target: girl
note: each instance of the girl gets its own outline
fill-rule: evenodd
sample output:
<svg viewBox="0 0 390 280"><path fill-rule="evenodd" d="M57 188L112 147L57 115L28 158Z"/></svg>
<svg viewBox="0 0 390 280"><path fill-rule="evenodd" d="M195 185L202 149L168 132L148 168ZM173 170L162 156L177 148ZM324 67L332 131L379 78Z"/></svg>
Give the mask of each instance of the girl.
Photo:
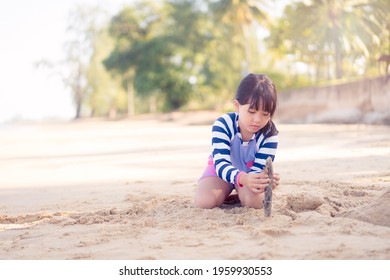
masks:
<svg viewBox="0 0 390 280"><path fill-rule="evenodd" d="M235 189L243 206L255 208L261 208L263 203L264 189L269 183L269 177L262 171L269 155L274 160L278 142L278 132L272 120L277 104L277 94L275 86L267 76L259 74L249 74L239 83L234 102L235 112L228 113L222 116L215 121L212 128L212 153L209 158L208 166L199 180L195 196L195 205L200 208L212 208L221 206L224 202L232 199L234 195L229 197L230 193ZM274 172L273 189L279 184L279 175Z"/></svg>

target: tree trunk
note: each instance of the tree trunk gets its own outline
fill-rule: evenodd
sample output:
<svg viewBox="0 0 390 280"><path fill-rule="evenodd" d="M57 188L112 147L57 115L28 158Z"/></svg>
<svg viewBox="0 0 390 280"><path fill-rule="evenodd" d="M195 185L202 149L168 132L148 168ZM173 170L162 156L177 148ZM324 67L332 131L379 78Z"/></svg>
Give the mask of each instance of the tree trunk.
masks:
<svg viewBox="0 0 390 280"><path fill-rule="evenodd" d="M79 119L81 116L81 101L79 100L77 100L76 105L76 114L75 119Z"/></svg>
<svg viewBox="0 0 390 280"><path fill-rule="evenodd" d="M250 73L251 69L251 54L250 43L249 28L248 26L243 24L241 27L242 32L244 41L243 45L244 49L245 59L245 63L243 71L244 71L243 76L244 76Z"/></svg>
<svg viewBox="0 0 390 280"><path fill-rule="evenodd" d="M151 97L150 95L149 102L149 112L152 113L156 113L157 111L157 98L155 94L154 93Z"/></svg>
<svg viewBox="0 0 390 280"><path fill-rule="evenodd" d="M341 79L343 77L342 64L342 57L340 45L336 39L334 43L335 45L335 57L336 77L337 79Z"/></svg>
<svg viewBox="0 0 390 280"><path fill-rule="evenodd" d="M133 79L131 79L128 83L127 87L128 99L128 117L133 117L135 114L135 101L134 86Z"/></svg>

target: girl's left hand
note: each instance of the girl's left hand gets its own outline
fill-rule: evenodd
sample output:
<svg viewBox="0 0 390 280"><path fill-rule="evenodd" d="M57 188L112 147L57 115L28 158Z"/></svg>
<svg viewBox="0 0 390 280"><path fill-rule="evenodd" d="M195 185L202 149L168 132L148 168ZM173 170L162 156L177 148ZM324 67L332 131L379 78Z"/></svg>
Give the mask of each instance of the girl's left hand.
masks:
<svg viewBox="0 0 390 280"><path fill-rule="evenodd" d="M273 189L274 189L278 186L280 182L280 178L279 173L274 173L273 176Z"/></svg>

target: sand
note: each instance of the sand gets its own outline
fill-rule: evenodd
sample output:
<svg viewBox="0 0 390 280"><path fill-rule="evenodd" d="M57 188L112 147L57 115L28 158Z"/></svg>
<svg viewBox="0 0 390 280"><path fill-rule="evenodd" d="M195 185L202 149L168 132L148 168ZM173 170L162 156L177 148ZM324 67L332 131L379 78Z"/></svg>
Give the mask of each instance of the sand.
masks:
<svg viewBox="0 0 390 280"><path fill-rule="evenodd" d="M207 210L194 208L193 201L196 183L205 166L210 149L210 122L215 114L203 115L199 113L191 116L187 114L165 117L115 121L93 120L64 123L52 123L4 125L0 127L0 259L16 260L21 259L45 260L50 259L115 259L185 259L189 260L218 259L390 259L390 126L308 124L296 125L278 124L280 143L274 167L281 177L281 185L274 191L272 215L266 219L262 210L243 208L238 204Z"/></svg>

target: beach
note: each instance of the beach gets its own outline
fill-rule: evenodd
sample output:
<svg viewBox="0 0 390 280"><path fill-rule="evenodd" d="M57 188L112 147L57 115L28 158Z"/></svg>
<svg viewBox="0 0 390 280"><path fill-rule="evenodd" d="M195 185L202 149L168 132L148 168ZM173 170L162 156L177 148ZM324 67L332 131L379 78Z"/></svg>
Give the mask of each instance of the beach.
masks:
<svg viewBox="0 0 390 280"><path fill-rule="evenodd" d="M210 151L211 122L219 113L188 113L155 117L141 117L116 121L100 120L88 120L61 122L5 124L0 127L0 260L90 259L95 260L197 260L218 259L323 260L356 259L390 260L390 126L357 124L285 124L276 122L279 132L279 145L274 165L281 178L280 186L274 191L271 217L265 217L263 211L241 207L239 203L208 210L195 208L193 200L197 182L206 165Z"/></svg>

